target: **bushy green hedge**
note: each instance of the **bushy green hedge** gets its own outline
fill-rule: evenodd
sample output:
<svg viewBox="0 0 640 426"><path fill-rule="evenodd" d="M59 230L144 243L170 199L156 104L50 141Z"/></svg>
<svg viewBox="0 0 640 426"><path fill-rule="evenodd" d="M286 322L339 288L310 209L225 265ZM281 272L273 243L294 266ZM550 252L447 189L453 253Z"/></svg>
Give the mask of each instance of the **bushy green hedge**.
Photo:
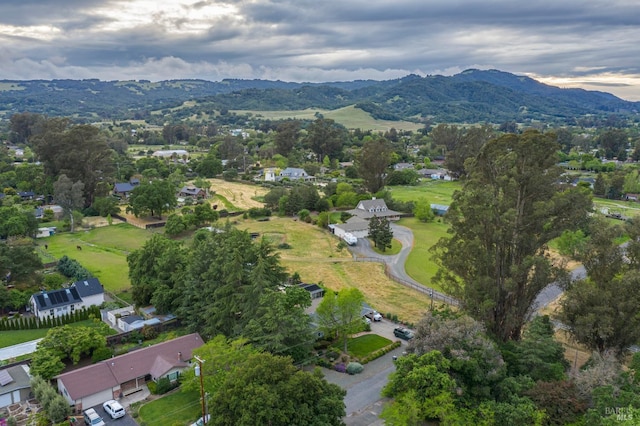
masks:
<svg viewBox="0 0 640 426"><path fill-rule="evenodd" d="M361 364L365 364L374 360L401 346L401 341L396 341L389 345L376 351L359 360Z"/></svg>
<svg viewBox="0 0 640 426"><path fill-rule="evenodd" d="M0 331L19 330L47 328L51 328L86 320L92 317L100 318L100 309L96 306L90 306L92 307L74 311L73 315L71 313L52 318L48 317L43 320L39 320L36 316L28 317L18 317L20 318L9 319L5 317L0 320Z"/></svg>

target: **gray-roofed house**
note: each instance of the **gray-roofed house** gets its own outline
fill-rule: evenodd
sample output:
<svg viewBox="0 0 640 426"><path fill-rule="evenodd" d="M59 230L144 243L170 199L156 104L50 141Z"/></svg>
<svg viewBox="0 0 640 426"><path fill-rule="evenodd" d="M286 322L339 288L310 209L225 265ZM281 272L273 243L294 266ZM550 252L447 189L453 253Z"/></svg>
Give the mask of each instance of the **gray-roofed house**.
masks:
<svg viewBox="0 0 640 426"><path fill-rule="evenodd" d="M135 186L128 182L124 182L126 183L115 183L113 193L114 195L119 197L128 198L130 194L135 188L137 186Z"/></svg>
<svg viewBox="0 0 640 426"><path fill-rule="evenodd" d="M306 181L315 180L315 176L310 176L304 169L300 168L287 167L279 173L279 177L278 180L282 180L287 177L289 180L302 180Z"/></svg>
<svg viewBox="0 0 640 426"><path fill-rule="evenodd" d="M438 204L430 204L430 207L436 216L444 216L447 212L450 206Z"/></svg>
<svg viewBox="0 0 640 426"><path fill-rule="evenodd" d="M0 408L3 408L13 404L19 403L27 400L31 391L30 384L31 378L29 374L29 369L27 365L17 365L6 368L0 370Z"/></svg>
<svg viewBox="0 0 640 426"><path fill-rule="evenodd" d="M355 209L346 211L353 216L342 224L337 224L329 225L333 233L339 238L344 239L347 233L357 238L366 238L369 233L369 221L373 216L384 217L391 221L396 221L400 219L401 213L388 209L385 200L373 198L370 200L363 200L359 202Z"/></svg>
<svg viewBox="0 0 640 426"><path fill-rule="evenodd" d="M178 192L178 197L190 197L195 199L196 198L202 198L206 197L207 194L205 189L196 187L194 186L185 186Z"/></svg>
<svg viewBox="0 0 640 426"><path fill-rule="evenodd" d="M190 366L193 350L199 348L204 343L199 334L194 333L151 346L140 349L56 376L58 390L78 412L82 410L102 403L110 399L116 399L143 390L147 382L166 378L172 381L177 380L182 371Z"/></svg>
<svg viewBox="0 0 640 426"><path fill-rule="evenodd" d="M36 293L31 296L29 302L32 311L41 321L49 317L56 317L72 313L79 309L87 308L94 305L99 307L104 301L104 291L103 287L97 278L88 278L88 279L75 282L66 288Z"/></svg>

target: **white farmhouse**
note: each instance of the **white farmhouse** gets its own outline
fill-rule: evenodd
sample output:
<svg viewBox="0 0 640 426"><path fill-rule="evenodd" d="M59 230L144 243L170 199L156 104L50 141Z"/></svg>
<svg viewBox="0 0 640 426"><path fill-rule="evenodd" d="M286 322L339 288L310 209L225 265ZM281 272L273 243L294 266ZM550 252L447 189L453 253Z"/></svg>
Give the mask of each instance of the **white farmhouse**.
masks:
<svg viewBox="0 0 640 426"><path fill-rule="evenodd" d="M88 278L88 279L76 282L67 288L41 292L33 294L29 300L29 304L34 315L41 320L45 320L49 317L58 317L67 314L71 314L78 310L94 306L100 306L104 301L104 291L103 287L97 278Z"/></svg>

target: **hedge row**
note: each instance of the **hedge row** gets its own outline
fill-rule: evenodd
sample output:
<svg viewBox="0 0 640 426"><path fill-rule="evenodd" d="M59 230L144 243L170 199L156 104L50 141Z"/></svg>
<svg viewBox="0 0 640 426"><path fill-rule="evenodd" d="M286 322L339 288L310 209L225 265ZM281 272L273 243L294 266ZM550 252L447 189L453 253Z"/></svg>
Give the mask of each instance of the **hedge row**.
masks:
<svg viewBox="0 0 640 426"><path fill-rule="evenodd" d="M401 346L401 341L397 341L385 347L373 352L367 356L366 356L359 360L361 364L366 364L380 357L397 348Z"/></svg>
<svg viewBox="0 0 640 426"><path fill-rule="evenodd" d="M0 321L0 331L21 330L47 328L51 328L86 320L91 317L100 318L100 310L98 306L92 306L90 307L77 310L72 314L65 314L54 318L48 317L46 319L40 320L35 316L27 317L22 316L14 319L8 319L7 317L3 317Z"/></svg>

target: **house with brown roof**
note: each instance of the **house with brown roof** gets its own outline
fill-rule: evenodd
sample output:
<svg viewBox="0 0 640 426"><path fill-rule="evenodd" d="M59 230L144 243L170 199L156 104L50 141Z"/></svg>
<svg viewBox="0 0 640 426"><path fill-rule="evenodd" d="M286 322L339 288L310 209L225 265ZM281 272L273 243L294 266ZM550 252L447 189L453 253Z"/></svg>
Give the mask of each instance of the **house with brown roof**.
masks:
<svg viewBox="0 0 640 426"><path fill-rule="evenodd" d="M199 334L194 333L165 342L133 351L101 362L56 376L58 390L77 411L100 404L111 399L116 399L142 390L149 381L157 381L162 378L167 378L172 381L177 380L180 373L191 365L192 351L205 344Z"/></svg>

